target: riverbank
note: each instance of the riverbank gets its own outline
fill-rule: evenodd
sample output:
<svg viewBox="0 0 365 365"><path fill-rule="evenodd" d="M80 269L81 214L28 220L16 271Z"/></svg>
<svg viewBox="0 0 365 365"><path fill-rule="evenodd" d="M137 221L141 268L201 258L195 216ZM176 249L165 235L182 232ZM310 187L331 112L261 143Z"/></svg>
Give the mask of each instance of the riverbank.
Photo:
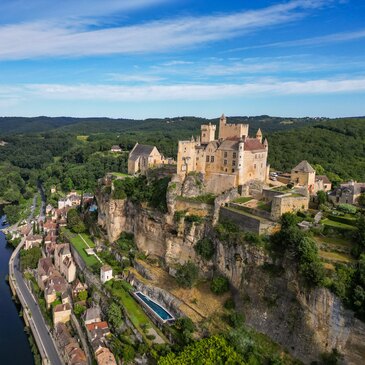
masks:
<svg viewBox="0 0 365 365"><path fill-rule="evenodd" d="M9 267L8 263L13 250L7 243L5 236L1 231L0 233L0 354L1 364L24 365L34 365L34 359L25 329L25 324L19 313L21 309L19 305L14 302L10 288L6 280L9 273L8 269ZM3 215L0 219L0 227L5 219Z"/></svg>

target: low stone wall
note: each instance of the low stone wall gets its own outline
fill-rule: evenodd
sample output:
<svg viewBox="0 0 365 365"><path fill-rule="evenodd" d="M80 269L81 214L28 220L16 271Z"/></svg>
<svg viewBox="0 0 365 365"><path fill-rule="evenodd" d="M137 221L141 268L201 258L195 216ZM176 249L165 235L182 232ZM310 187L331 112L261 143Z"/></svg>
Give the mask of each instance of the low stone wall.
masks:
<svg viewBox="0 0 365 365"><path fill-rule="evenodd" d="M294 212L302 210L308 210L309 201L308 197L302 196L294 196L290 193L275 197L272 201L271 214L271 220L279 220L282 214L289 212Z"/></svg>
<svg viewBox="0 0 365 365"><path fill-rule="evenodd" d="M278 196L283 195L286 193L278 191L271 189L263 189L262 194L262 199L266 202L271 202L275 196Z"/></svg>

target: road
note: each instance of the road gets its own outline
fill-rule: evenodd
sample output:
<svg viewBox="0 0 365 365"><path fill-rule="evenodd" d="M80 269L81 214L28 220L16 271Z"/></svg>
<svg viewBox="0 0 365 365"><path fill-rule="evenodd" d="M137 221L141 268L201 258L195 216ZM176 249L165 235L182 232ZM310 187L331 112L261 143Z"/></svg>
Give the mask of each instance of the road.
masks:
<svg viewBox="0 0 365 365"><path fill-rule="evenodd" d="M40 339L43 345L44 350L46 353L51 365L63 365L63 363L60 359L54 343L52 339L42 314L39 307L34 298L30 292L24 281L22 274L19 269L19 251L14 258L12 262L13 266L13 271L18 291L18 296L21 295L26 303L29 310L31 314L31 318L36 328Z"/></svg>
<svg viewBox="0 0 365 365"><path fill-rule="evenodd" d="M23 238L20 244L17 246L12 255L9 262L9 270L10 280L13 280L16 288L17 294L24 307L24 302L27 307L22 309L31 313L30 324L35 330L42 345L41 353L45 353L50 365L64 365L57 351L55 343L54 343L39 307L38 304L26 285L20 269L19 254L21 249L24 245L25 239ZM28 223L32 219L35 207L36 197L35 198L28 221Z"/></svg>

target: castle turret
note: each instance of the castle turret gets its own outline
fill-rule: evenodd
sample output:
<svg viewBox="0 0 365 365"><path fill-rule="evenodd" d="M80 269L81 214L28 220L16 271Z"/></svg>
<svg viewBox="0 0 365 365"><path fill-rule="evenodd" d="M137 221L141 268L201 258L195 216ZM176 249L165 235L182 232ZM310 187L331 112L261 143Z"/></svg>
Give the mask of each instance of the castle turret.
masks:
<svg viewBox="0 0 365 365"><path fill-rule="evenodd" d="M244 169L244 148L245 136L243 136L239 139L238 148L238 160L237 164L238 178L237 184L239 185L243 185Z"/></svg>
<svg viewBox="0 0 365 365"><path fill-rule="evenodd" d="M268 149L268 142L267 138L265 138L264 143L263 143L266 150Z"/></svg>
<svg viewBox="0 0 365 365"><path fill-rule="evenodd" d="M216 126L210 123L207 125L201 125L201 143L203 144L207 144L212 141L215 140L215 136Z"/></svg>
<svg viewBox="0 0 365 365"><path fill-rule="evenodd" d="M262 142L262 133L260 128L259 128L256 134L256 140L257 138L260 142L261 144Z"/></svg>

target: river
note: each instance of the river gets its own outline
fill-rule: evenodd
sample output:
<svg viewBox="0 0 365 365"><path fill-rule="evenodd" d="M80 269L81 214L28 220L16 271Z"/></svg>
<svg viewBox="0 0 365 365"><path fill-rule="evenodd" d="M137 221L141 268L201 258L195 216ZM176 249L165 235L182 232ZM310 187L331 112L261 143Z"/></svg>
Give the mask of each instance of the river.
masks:
<svg viewBox="0 0 365 365"><path fill-rule="evenodd" d="M28 338L24 330L24 323L18 312L19 309L12 299L11 289L6 281L6 277L8 274L8 263L12 252L12 248L8 246L4 234L0 231L0 365L34 365L33 356L29 345ZM4 216L0 218L0 227L4 219Z"/></svg>

